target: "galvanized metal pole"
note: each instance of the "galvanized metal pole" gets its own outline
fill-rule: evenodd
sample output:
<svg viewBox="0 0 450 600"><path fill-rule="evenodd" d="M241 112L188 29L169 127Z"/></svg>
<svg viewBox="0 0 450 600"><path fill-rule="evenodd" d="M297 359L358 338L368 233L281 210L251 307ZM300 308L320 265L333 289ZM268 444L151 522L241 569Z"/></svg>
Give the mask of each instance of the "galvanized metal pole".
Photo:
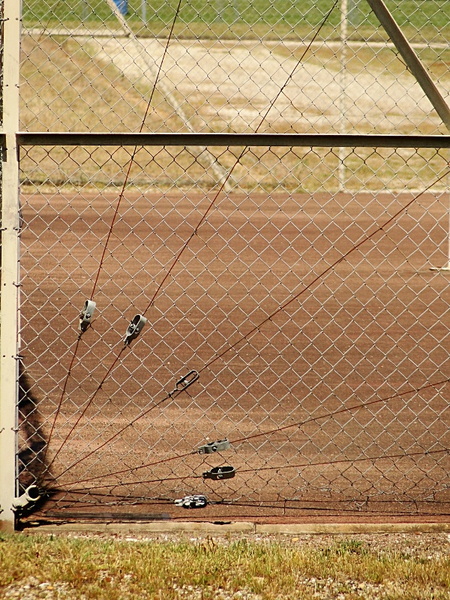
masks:
<svg viewBox="0 0 450 600"><path fill-rule="evenodd" d="M450 132L450 108L437 88L420 60L406 39L398 25L382 0L367 0L368 3L406 63L408 67L422 88L426 95Z"/></svg>
<svg viewBox="0 0 450 600"><path fill-rule="evenodd" d="M347 60L348 34L348 0L341 0L340 40L341 44L340 56L341 60L341 67L339 73L339 79L341 90L339 97L340 129L341 134L347 133L348 128L347 107L348 109L347 94L348 79L347 74L348 69ZM344 193L346 185L346 169L345 160L348 155L348 150L340 146L339 152L338 179L339 191Z"/></svg>
<svg viewBox="0 0 450 600"><path fill-rule="evenodd" d="M450 108L430 77L422 63L413 50L382 0L367 0L368 3L406 63L411 72L415 77L438 114L449 131L450 131ZM433 268L433 270L442 270L446 271L450 270L450 235L449 233L448 248L449 261L447 265L439 268ZM450 222L450 210L449 212L449 224Z"/></svg>
<svg viewBox="0 0 450 600"><path fill-rule="evenodd" d="M0 531L11 531L15 530L15 515L13 509L13 501L17 494L16 484L17 424L18 318L19 245L19 176L16 134L19 127L19 74L21 18L21 2L17 0L4 0L3 55L3 132L5 136L5 144L2 150L2 235L1 250L2 254L1 293L0 378Z"/></svg>

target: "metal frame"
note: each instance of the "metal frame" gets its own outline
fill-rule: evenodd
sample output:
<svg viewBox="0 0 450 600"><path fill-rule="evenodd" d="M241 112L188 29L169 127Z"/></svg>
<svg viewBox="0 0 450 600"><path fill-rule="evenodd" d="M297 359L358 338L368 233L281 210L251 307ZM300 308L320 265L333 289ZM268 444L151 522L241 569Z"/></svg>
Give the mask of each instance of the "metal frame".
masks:
<svg viewBox="0 0 450 600"><path fill-rule="evenodd" d="M3 129L0 133L0 144L2 148L2 217L1 332L0 375L0 530L13 531L17 523L13 507L17 496L17 396L19 315L18 311L20 283L19 274L20 227L19 216L19 174L18 149L22 146L75 146L79 145L88 146L205 146L320 147L450 148L450 136L353 135L343 134L198 134L193 132L185 134L109 133L35 133L19 132L19 77L21 21L21 0L3 0L4 11L3 42ZM425 70L381 0L366 0L376 15L446 126L450 129L450 109Z"/></svg>
<svg viewBox="0 0 450 600"><path fill-rule="evenodd" d="M2 187L2 249L1 302L0 409L0 530L11 531L15 529L15 514L13 508L14 500L17 494L16 481L17 412L18 335L19 269L19 181L18 142L16 135L19 124L19 78L21 15L21 3L16 0L4 0L4 9L3 112Z"/></svg>

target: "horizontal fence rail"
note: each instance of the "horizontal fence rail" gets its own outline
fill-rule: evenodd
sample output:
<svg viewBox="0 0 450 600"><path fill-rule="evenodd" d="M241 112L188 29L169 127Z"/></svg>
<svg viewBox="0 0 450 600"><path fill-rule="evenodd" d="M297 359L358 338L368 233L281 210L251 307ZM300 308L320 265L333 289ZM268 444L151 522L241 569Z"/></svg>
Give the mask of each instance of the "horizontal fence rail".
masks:
<svg viewBox="0 0 450 600"><path fill-rule="evenodd" d="M19 146L30 146L34 145L49 146L61 145L76 146L82 145L91 146L106 146L110 145L131 146L234 146L321 147L337 148L341 147L406 148L450 148L450 135L420 135L370 134L366 135L354 134L265 134L261 133L241 134L211 133L188 133L184 134L170 133L97 133L73 132L56 133L48 132L19 132L16 137Z"/></svg>

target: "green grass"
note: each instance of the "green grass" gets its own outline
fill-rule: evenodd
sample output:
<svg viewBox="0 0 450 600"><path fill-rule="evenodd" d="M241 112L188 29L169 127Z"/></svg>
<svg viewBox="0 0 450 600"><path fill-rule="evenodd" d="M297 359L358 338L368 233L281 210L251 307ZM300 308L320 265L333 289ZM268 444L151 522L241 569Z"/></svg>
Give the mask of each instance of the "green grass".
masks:
<svg viewBox="0 0 450 600"><path fill-rule="evenodd" d="M409 553L388 547L382 550L356 538L334 540L322 546L292 543L291 539L280 541L256 541L206 538L195 541L153 541L131 542L97 538L87 539L18 534L0 536L0 596L27 585L38 590L53 590L54 597L77 598L124 600L135 598L176 599L182 598L210 600L237 598L278 600L301 598L306 600L329 597L347 599L364 597L398 599L450 599L450 555L441 548L431 548L425 553Z"/></svg>
<svg viewBox="0 0 450 600"><path fill-rule="evenodd" d="M242 37L305 37L318 26L333 5L333 0L253 0L183 0L178 17L178 31L179 35ZM64 0L23 0L23 21L25 26L47 25L54 26L61 22L70 27L82 24L87 26L107 23L111 26L117 26L116 19L105 0L80 0L69 3ZM450 26L450 3L445 0L404 0L400 3L394 0L388 0L387 4L397 22L411 38L419 37L445 41L448 37ZM178 0L143 0L128 0L129 11L127 18L130 24L143 35L164 35L174 16ZM349 0L349 7L356 6L357 10L350 13L350 27L373 39L374 33L380 26L365 0ZM326 35L331 35L333 31L338 32L340 20L339 3L327 22Z"/></svg>

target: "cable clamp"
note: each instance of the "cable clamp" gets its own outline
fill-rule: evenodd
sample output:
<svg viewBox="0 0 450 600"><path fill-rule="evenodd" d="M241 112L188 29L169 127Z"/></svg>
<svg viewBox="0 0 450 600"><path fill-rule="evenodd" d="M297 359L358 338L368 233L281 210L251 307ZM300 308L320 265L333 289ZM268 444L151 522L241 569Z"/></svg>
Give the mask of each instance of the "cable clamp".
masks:
<svg viewBox="0 0 450 600"><path fill-rule="evenodd" d="M91 324L92 318L96 307L96 303L91 300L86 300L82 311L79 318L80 319L79 324L79 328L81 332L85 332Z"/></svg>
<svg viewBox="0 0 450 600"><path fill-rule="evenodd" d="M204 508L208 503L206 496L202 495L194 495L190 496L187 496L181 499L174 500L175 505L185 508L189 509L198 508Z"/></svg>
<svg viewBox="0 0 450 600"><path fill-rule="evenodd" d="M128 327L126 333L124 340L124 345L129 345L133 340L137 338L140 333L147 322L147 318L142 315L138 314L133 318Z"/></svg>
<svg viewBox="0 0 450 600"><path fill-rule="evenodd" d="M184 376L180 379L177 382L174 390L168 394L170 398L175 394L185 390L195 382L199 379L199 374L196 370L191 370L188 374Z"/></svg>
<svg viewBox="0 0 450 600"><path fill-rule="evenodd" d="M203 478L206 479L218 480L229 479L234 478L236 473L235 468L231 466L225 466L221 467L215 467L208 471L203 473Z"/></svg>
<svg viewBox="0 0 450 600"><path fill-rule="evenodd" d="M209 454L220 451L228 450L231 445L228 439L224 439L208 443L199 447L197 452L200 454Z"/></svg>

